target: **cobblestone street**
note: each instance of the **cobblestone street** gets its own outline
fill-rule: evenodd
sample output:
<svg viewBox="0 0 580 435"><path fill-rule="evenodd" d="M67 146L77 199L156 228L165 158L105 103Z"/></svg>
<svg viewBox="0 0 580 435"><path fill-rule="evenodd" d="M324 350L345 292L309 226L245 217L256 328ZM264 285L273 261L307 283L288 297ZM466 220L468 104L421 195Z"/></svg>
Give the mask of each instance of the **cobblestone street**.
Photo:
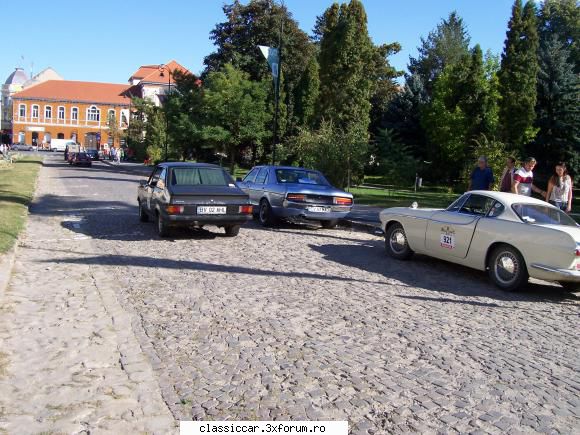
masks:
<svg viewBox="0 0 580 435"><path fill-rule="evenodd" d="M571 433L580 431L579 297L548 283L532 282L520 293L503 293L491 285L483 273L420 256L404 263L386 257L382 238L362 232L287 225L267 230L252 222L242 228L238 237L228 238L215 226L195 232L178 231L167 240L158 239L153 223L138 223L136 201L137 180L143 177L98 163L88 170L72 169L50 156L41 171L40 192L32 208L30 223L19 247L13 279L0 304L0 346L0 378L0 427L11 433L23 422L35 422L33 431L52 430L73 431L72 426L106 430L125 428L155 432L174 431L163 401L175 420L349 420L352 434L413 432L508 433ZM42 341L28 341L37 329L24 327L23 312L31 313L29 300L53 298L52 292L65 288L75 294L96 292L94 304L58 296L58 307L46 305L45 310L59 310L59 331L89 321L96 305L123 311L123 326L101 324L106 338L94 338L90 325L80 328L78 364L87 364L99 351L120 351L120 357L101 355L111 371L123 368L125 393L98 398L111 406L123 396L126 409L118 415L117 427L94 422L107 416L93 398L77 397L76 410L80 403L90 402L96 413L58 413L33 394L25 406L20 404L34 389L24 381L27 355L39 359L65 351L47 330ZM34 378L47 391L61 391L71 380L57 376L42 380L59 367L35 373ZM134 349L130 358L122 358L124 348ZM14 389L6 387L16 378L20 380ZM95 341L109 346L91 348ZM115 317L105 313L99 319ZM17 349L19 341L27 351Z"/></svg>

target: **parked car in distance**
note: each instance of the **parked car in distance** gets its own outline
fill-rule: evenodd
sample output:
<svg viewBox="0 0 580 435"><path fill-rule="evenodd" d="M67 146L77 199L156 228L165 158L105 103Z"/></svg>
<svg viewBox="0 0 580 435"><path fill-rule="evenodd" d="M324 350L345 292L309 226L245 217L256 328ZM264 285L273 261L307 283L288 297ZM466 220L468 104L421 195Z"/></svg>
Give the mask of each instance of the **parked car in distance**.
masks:
<svg viewBox="0 0 580 435"><path fill-rule="evenodd" d="M97 161L100 159L100 155L98 150L96 149L87 149L86 152L89 156L93 161Z"/></svg>
<svg viewBox="0 0 580 435"><path fill-rule="evenodd" d="M277 218L304 221L318 221L325 228L332 228L351 211L353 204L353 198L351 194L334 187L327 181L323 174L318 171L298 167L276 166L256 166L242 179L238 179L238 184L243 191L247 193L261 224L267 226L274 224Z"/></svg>
<svg viewBox="0 0 580 435"><path fill-rule="evenodd" d="M88 166L88 167L92 166L92 161L90 157L87 153L83 152L77 152L75 153L70 153L69 156L69 163L70 165L81 166Z"/></svg>
<svg viewBox="0 0 580 435"><path fill-rule="evenodd" d="M31 145L30 145L23 143L15 143L11 146L11 150L18 151L33 151L34 149L35 148Z"/></svg>
<svg viewBox="0 0 580 435"><path fill-rule="evenodd" d="M252 208L247 194L237 187L231 176L222 168L215 165L199 163L165 162L156 166L148 180L142 180L139 185L137 197L140 221L145 222L151 218L155 220L159 237L167 237L172 227L181 226L201 228L207 224L225 228L225 234L230 237L238 235L241 225L252 218Z"/></svg>
<svg viewBox="0 0 580 435"><path fill-rule="evenodd" d="M558 282L566 289L572 291L580 291L580 226L564 212L546 202L525 196L508 193L485 191L471 191L461 196L446 209L390 208L383 210L380 214L381 225L385 232L385 244L387 253L394 258L402 260L408 259L415 252L431 256L480 270L487 270L491 281L500 288L507 291L513 291L525 284L529 277Z"/></svg>

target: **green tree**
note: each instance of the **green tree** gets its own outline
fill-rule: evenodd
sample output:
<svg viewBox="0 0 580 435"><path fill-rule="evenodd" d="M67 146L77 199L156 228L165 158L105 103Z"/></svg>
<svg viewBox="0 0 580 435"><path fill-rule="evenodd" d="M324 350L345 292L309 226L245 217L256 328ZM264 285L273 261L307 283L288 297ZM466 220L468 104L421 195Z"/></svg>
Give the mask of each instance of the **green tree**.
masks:
<svg viewBox="0 0 580 435"><path fill-rule="evenodd" d="M176 156L180 156L184 159L190 157L203 160L209 158L207 148L203 140L202 130L203 120L203 90L201 80L196 76L192 74L175 71L173 75L175 81L175 85L170 96L166 101L164 108L164 114L168 117L169 131L169 141L172 145L172 153Z"/></svg>
<svg viewBox="0 0 580 435"><path fill-rule="evenodd" d="M324 13L319 59L320 69L320 92L317 106L319 121L324 120L331 121L335 127L349 134L355 132L362 142L367 142L371 106L370 99L374 90L373 78L374 74L375 49L367 32L367 18L362 3L358 0L351 0L349 4L333 5Z"/></svg>
<svg viewBox="0 0 580 435"><path fill-rule="evenodd" d="M534 144L530 148L538 160L543 163L539 169L551 173L554 166L558 161L566 161L575 174L580 173L580 80L578 75L574 73L574 66L569 61L570 57L568 51L556 34L549 39L543 40L540 52L540 69L538 77L538 96L536 109L537 115L536 125L539 131Z"/></svg>
<svg viewBox="0 0 580 435"><path fill-rule="evenodd" d="M449 13L449 17L438 24L435 30L431 31L426 39L421 38L421 44L418 48L419 54L417 58L410 57L408 68L410 75L414 75L422 80L424 88L429 98L432 94L435 81L447 66L454 65L463 59L468 52L470 39L469 35L462 18L458 15L456 11Z"/></svg>
<svg viewBox="0 0 580 435"><path fill-rule="evenodd" d="M569 54L568 62L573 65L575 73L580 73L580 5L577 0L544 0L541 4L538 19L540 38L543 41L548 41L554 34Z"/></svg>
<svg viewBox="0 0 580 435"><path fill-rule="evenodd" d="M255 143L259 144L270 135L266 128L266 124L269 120L269 115L266 108L267 83L251 81L248 75L228 63L222 71L209 73L205 83L203 110L204 110L204 123L202 129L203 138L216 146L219 151L223 151L228 155L232 175L235 168L236 158L242 147Z"/></svg>
<svg viewBox="0 0 580 435"><path fill-rule="evenodd" d="M152 104L148 101L135 97L131 99L130 121L126 133L126 138L128 146L134 149L137 160L142 160L147 156L146 149L145 138L146 126L146 122L148 107Z"/></svg>
<svg viewBox="0 0 580 435"><path fill-rule="evenodd" d="M314 54L310 59L306 70L298 84L296 90L296 103L294 113L295 119L294 126L310 128L314 127L316 111L316 104L319 94L320 83L319 76L319 64Z"/></svg>
<svg viewBox="0 0 580 435"><path fill-rule="evenodd" d="M333 185L343 188L350 185L362 182L364 177L364 169L367 153L367 143L362 141L356 131L346 131L336 126L330 121L324 120L318 129L313 131L305 129L301 130L299 135L293 139L293 144L296 155L301 156L298 165L321 170Z"/></svg>
<svg viewBox="0 0 580 435"><path fill-rule="evenodd" d="M412 185L418 169L418 163L411 151L410 147L399 141L397 135L393 130L383 129L378 132L374 141L371 146L372 151L371 153L372 159L369 165L372 173L377 175L381 175L386 183L398 186L403 186Z"/></svg>
<svg viewBox="0 0 580 435"><path fill-rule="evenodd" d="M499 74L499 81L501 98L499 108L500 122L503 140L507 143L510 148L521 151L534 137L537 131L533 126L535 119L535 108L537 92L537 82L538 64L537 53L539 44L534 1L528 0L522 9L522 0L515 0L512 10L512 15L508 25L507 36L501 62L501 68Z"/></svg>
<svg viewBox="0 0 580 435"><path fill-rule="evenodd" d="M298 104L296 92L302 92L299 83L307 73L315 50L306 33L302 31L285 6L277 4L274 0L251 0L245 5L237 0L222 7L226 17L225 21L217 24L210 34L210 38L216 46L216 50L204 59L205 68L203 79L208 73L220 71L227 63L249 74L250 81L272 81L272 76L267 63L257 46L260 45L278 47L280 43L280 32L282 28L282 77L280 97L281 104L280 131L282 138L303 118L294 114L294 107ZM270 86L268 96L270 109L273 113L274 96L274 86Z"/></svg>
<svg viewBox="0 0 580 435"><path fill-rule="evenodd" d="M113 140L111 146L115 146L120 140L123 136L123 132L120 128L117 119L116 115L113 113L109 113L107 119L108 136Z"/></svg>
<svg viewBox="0 0 580 435"><path fill-rule="evenodd" d="M146 155L154 162L158 162L165 159L165 145L167 144L166 125L164 110L151 104L147 106L146 120L145 137Z"/></svg>

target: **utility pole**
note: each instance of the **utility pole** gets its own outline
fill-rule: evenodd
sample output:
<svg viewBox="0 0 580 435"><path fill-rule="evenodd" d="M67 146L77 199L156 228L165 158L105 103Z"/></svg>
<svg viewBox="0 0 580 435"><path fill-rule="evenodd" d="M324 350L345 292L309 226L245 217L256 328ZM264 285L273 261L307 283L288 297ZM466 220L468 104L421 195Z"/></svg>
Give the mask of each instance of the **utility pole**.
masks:
<svg viewBox="0 0 580 435"><path fill-rule="evenodd" d="M280 86L282 67L282 37L283 31L284 17L281 13L280 23L280 27L278 49L278 68L276 81L275 88L275 106L274 129L273 135L272 156L272 165L276 164L275 154L276 152L276 146L279 141L278 134L279 136L279 114Z"/></svg>

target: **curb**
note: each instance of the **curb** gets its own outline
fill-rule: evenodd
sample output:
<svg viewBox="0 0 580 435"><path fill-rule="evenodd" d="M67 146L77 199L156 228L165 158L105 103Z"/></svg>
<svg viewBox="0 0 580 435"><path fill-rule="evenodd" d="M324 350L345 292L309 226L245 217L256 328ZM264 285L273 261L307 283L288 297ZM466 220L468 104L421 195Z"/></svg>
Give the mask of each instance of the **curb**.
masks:
<svg viewBox="0 0 580 435"><path fill-rule="evenodd" d="M4 254L0 256L0 305L11 278L12 272L14 265L16 255L17 247L18 240L16 240L14 246L8 251Z"/></svg>
<svg viewBox="0 0 580 435"><path fill-rule="evenodd" d="M118 165L110 161L106 160L99 160L99 162L103 163L111 167L116 168L123 172L128 172L139 173L143 175L148 175L153 171L153 166L144 166L146 165L139 166L131 164L132 165L126 165L120 164Z"/></svg>

